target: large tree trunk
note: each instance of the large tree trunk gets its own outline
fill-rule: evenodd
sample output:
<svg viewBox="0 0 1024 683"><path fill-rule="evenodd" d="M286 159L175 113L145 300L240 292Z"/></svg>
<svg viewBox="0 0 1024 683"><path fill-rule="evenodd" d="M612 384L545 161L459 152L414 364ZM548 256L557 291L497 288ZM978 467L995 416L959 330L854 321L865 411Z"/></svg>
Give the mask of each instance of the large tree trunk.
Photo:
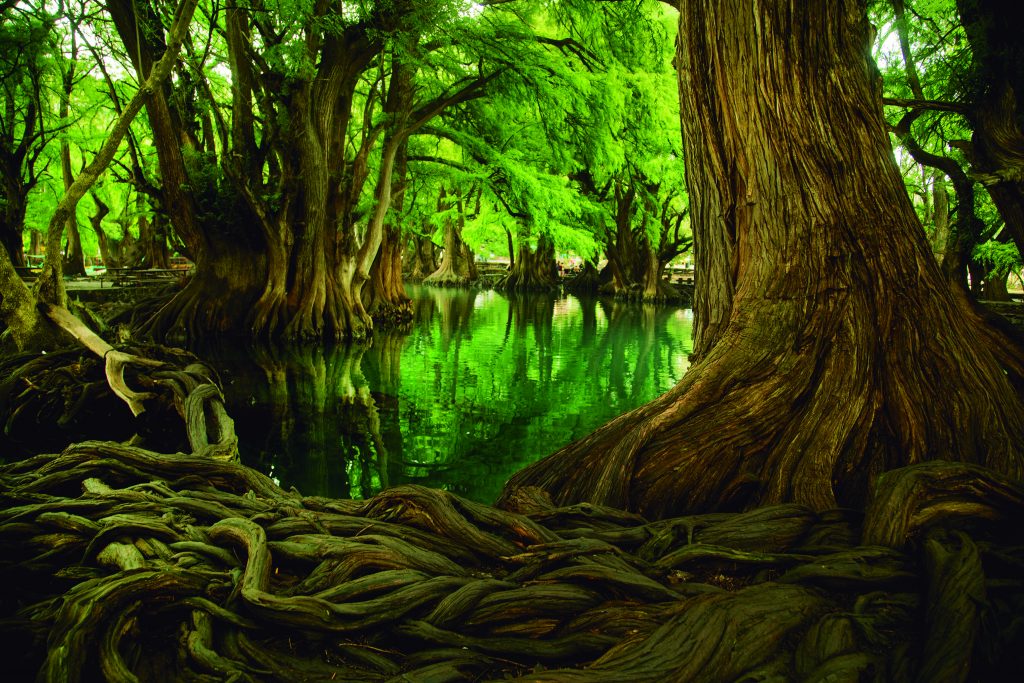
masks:
<svg viewBox="0 0 1024 683"><path fill-rule="evenodd" d="M402 271L403 254L404 250L401 238L401 228L396 225L389 225L385 229L380 249L371 271L372 304L367 308L375 321L386 321L391 325L410 321L412 317L411 301L405 289Z"/></svg>
<svg viewBox="0 0 1024 683"><path fill-rule="evenodd" d="M411 258L412 268L407 279L411 281L421 281L426 277L436 271L438 266L436 253L437 249L430 237L414 233L411 240Z"/></svg>
<svg viewBox="0 0 1024 683"><path fill-rule="evenodd" d="M793 500L818 509L862 505L869 486L885 470L934 458L980 463L1018 478L1024 473L1024 403L1012 384L1021 380L1018 352L1004 369L984 342L978 318L959 304L941 276L893 161L868 53L868 26L860 1L789 3L773 0L730 0L717 3L681 3L678 65L687 177L694 218L697 295L693 365L676 388L513 477L504 496L521 485L540 485L561 503L588 499L661 516L684 510L728 509Z"/></svg>
<svg viewBox="0 0 1024 683"><path fill-rule="evenodd" d="M464 286L476 280L476 270L471 251L461 238L461 231L464 224L462 196L456 192L455 205L457 209L457 217L446 219L444 227L444 250L440 264L434 272L424 279L425 284L448 286ZM439 200L439 209L448 208L445 204L447 194L442 190Z"/></svg>
<svg viewBox="0 0 1024 683"><path fill-rule="evenodd" d="M547 235L541 235L538 239L536 250L531 251L527 238L521 238L517 255L510 267L510 272L496 283L495 288L514 292L543 291L557 289L560 285L554 254L554 244Z"/></svg>
<svg viewBox="0 0 1024 683"><path fill-rule="evenodd" d="M186 285L144 322L143 328L150 336L178 345L193 343L205 337L238 335L257 310L256 305L268 268L265 253L242 240L229 234L222 239L209 239L207 243L206 267L195 272Z"/></svg>
<svg viewBox="0 0 1024 683"><path fill-rule="evenodd" d="M25 266L24 243L25 215L27 207L24 194L21 189L20 184L10 183L10 187L5 187L3 196L4 202L0 203L0 243L6 251L14 266L20 267Z"/></svg>
<svg viewBox="0 0 1024 683"><path fill-rule="evenodd" d="M164 208L177 235L194 251L193 258L201 269L203 261L201 232L196 220L196 205L190 190L192 185L185 166L183 147L186 143L186 137L182 132L181 121L169 104L172 87L170 83L162 83L149 92L145 106L152 133L152 140L157 152ZM148 77L155 63L165 49L163 25L148 3L137 4L129 0L108 0L107 7L122 42L140 81Z"/></svg>
<svg viewBox="0 0 1024 683"><path fill-rule="evenodd" d="M634 215L637 210L636 187L623 188L621 183L616 183L614 195L616 211L614 233L609 234L605 250L608 261L607 268L610 278L601 291L621 298L649 302L661 302L679 297L680 293L663 278L667 261L674 257L674 252L663 261L660 253L662 246L654 247L647 233L647 218L639 227L633 227ZM668 239L668 231L664 232L662 240Z"/></svg>

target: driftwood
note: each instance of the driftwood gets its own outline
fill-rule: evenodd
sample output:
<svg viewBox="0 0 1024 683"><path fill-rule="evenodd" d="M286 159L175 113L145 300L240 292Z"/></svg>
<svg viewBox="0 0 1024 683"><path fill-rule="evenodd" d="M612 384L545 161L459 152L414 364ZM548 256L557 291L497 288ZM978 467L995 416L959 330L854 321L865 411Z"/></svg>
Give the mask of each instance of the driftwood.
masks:
<svg viewBox="0 0 1024 683"><path fill-rule="evenodd" d="M587 504L557 508L537 489L518 490L501 510L416 485L392 488L365 502L306 497L225 456L235 440L229 419L215 411L217 388L166 362L135 377L160 394L174 393L192 443L183 453L162 453L131 443L87 441L0 467L0 639L8 653L6 678L13 680L221 681L441 681L517 679L535 681L951 681L1011 679L1022 667L1024 587L1024 486L975 465L933 462L886 473L866 510L817 512L795 504L650 521L628 512Z"/></svg>

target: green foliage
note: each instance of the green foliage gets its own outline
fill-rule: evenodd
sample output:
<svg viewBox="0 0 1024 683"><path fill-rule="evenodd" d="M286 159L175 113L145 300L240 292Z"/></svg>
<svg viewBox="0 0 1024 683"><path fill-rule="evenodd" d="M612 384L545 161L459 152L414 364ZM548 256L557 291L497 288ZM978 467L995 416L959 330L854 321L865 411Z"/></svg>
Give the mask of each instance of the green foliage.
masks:
<svg viewBox="0 0 1024 683"><path fill-rule="evenodd" d="M1011 242L1002 242L992 239L976 246L972 256L988 268L989 276L1002 278L1012 274L1020 278L1020 272L1023 265L1021 255L1015 244Z"/></svg>
<svg viewBox="0 0 1024 683"><path fill-rule="evenodd" d="M950 214L972 226L960 237L979 245L994 233L1001 221L997 210L983 184L971 180L974 153L972 149L973 123L969 114L976 91L973 56L955 0L904 0L905 20L901 27L896 10L898 3L889 1L872 3L871 20L879 28L874 52L883 78L884 95L897 103L886 106L886 117L894 130L916 111L916 116L909 128L909 138L919 146L918 159L911 158L913 145L895 148L897 161L903 174L909 196L927 232L933 231L932 186L944 182L944 174L950 173L951 188L956 188L955 175L966 180L951 198ZM924 154L955 164L961 173L944 170L936 177L936 171L919 163ZM958 206L964 199L963 185L972 186L974 197L972 206ZM906 42L906 51L901 44L901 29ZM979 221L966 220L973 214ZM912 107L906 101L917 102Z"/></svg>

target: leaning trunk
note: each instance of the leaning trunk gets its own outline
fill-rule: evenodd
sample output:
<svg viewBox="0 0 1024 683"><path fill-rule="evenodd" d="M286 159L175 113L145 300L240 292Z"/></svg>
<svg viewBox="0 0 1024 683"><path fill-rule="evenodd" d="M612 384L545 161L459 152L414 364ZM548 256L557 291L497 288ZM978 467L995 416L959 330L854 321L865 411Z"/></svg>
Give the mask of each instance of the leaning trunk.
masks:
<svg viewBox="0 0 1024 683"><path fill-rule="evenodd" d="M393 188L393 203L392 218L385 223L379 251L371 267L369 287L363 290L369 294L364 297L367 310L375 321L395 325L407 322L412 318L411 302L405 290L402 267L403 253L402 227L395 216L401 213L404 203L407 169L407 140L403 139L398 145L396 153ZM397 87L393 77L391 87L393 92Z"/></svg>
<svg viewBox="0 0 1024 683"><path fill-rule="evenodd" d="M885 470L934 458L980 463L1018 479L1024 472L1024 402L1011 383L1021 381L1020 364L1003 368L983 340L980 323L954 300L938 269L892 159L868 50L868 24L859 1L788 3L775 0L730 0L717 3L681 3L678 63L688 189L694 216L697 297L693 365L675 389L513 477L505 493L525 484L543 487L561 504L586 500L630 508L653 516L793 501L820 509L862 506L871 483Z"/></svg>

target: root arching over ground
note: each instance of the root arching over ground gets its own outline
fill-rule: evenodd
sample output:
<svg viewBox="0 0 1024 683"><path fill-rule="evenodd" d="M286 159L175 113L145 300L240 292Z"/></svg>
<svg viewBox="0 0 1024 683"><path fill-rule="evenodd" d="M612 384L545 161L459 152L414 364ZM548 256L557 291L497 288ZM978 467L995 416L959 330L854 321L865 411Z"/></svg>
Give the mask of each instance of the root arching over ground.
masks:
<svg viewBox="0 0 1024 683"><path fill-rule="evenodd" d="M813 510L798 504L771 505L740 513L712 513L652 521L635 514L586 503L557 508L538 489L519 489L500 510L436 490L410 486L389 489L367 501L331 500L283 490L266 476L225 458L211 458L200 437L188 453L164 453L112 441L87 441L0 467L0 629L7 651L28 654L8 661L17 677L41 680L435 681L519 678L532 681L933 680L999 680L1021 666L1024 632L1018 616L1024 603L1024 486L973 464L936 461L895 470L880 477L866 510ZM189 392L182 404L190 433L214 423ZM228 423L220 420L218 442L232 442Z"/></svg>

